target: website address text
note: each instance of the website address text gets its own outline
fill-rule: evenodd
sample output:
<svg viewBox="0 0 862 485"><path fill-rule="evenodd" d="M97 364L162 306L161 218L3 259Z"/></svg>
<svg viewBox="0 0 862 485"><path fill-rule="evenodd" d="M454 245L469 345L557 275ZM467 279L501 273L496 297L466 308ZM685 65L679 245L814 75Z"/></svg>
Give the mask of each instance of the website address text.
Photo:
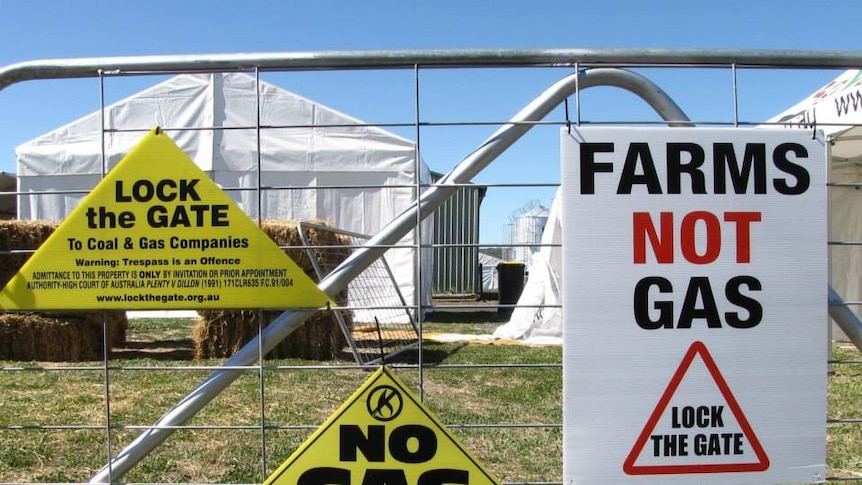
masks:
<svg viewBox="0 0 862 485"><path fill-rule="evenodd" d="M120 302L124 303L147 302L172 303L173 302L194 302L198 303L209 302L216 302L220 300L220 294L201 294L193 295L173 294L161 295L141 293L137 294L109 295L96 295L96 301L113 303Z"/></svg>

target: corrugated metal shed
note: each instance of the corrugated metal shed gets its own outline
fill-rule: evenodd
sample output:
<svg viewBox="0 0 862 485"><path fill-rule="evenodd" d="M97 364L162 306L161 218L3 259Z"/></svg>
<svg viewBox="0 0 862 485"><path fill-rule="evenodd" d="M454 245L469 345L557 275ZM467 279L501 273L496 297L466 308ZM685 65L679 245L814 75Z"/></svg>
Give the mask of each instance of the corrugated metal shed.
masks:
<svg viewBox="0 0 862 485"><path fill-rule="evenodd" d="M17 197L14 193L17 189L17 176L13 173L9 173L4 171L0 171L0 219L12 219L16 217L17 211Z"/></svg>
<svg viewBox="0 0 862 485"><path fill-rule="evenodd" d="M479 208L486 192L486 187L461 187L454 195L434 212L433 217L434 274L433 278L434 284L432 292L435 295L479 295L482 291L481 270L478 255L479 233ZM438 181L443 175L432 171L431 176L432 182Z"/></svg>

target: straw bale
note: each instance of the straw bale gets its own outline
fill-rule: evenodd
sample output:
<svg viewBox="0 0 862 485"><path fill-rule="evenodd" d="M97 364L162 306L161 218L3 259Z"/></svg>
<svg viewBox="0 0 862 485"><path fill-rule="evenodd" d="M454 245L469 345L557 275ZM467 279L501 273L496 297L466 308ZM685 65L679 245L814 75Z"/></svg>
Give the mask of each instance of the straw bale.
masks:
<svg viewBox="0 0 862 485"><path fill-rule="evenodd" d="M195 359L230 357L251 340L258 335L260 327L259 315L263 316L263 322L267 325L282 313L281 311L236 310L202 312L194 327ZM346 345L346 341L337 321L331 312L322 311L316 313L267 354L267 358L297 358L313 360L328 360L337 358Z"/></svg>
<svg viewBox="0 0 862 485"><path fill-rule="evenodd" d="M1 220L0 225L0 251L31 250L37 249L57 227L57 222L40 221ZM4 286L18 271L32 254L24 252L11 254L0 254L0 287Z"/></svg>
<svg viewBox="0 0 862 485"><path fill-rule="evenodd" d="M10 313L0 314L0 359L22 361L40 361L73 362L99 360L103 359L103 321L97 322L87 314L80 312L74 314L24 313Z"/></svg>
<svg viewBox="0 0 862 485"><path fill-rule="evenodd" d="M60 361L90 360L102 358L102 338L103 322L107 318L109 331L109 343L113 348L125 345L128 322L124 311L95 312L68 312L35 312L15 314L0 314L3 319L3 326L20 325L14 332L9 329L1 330L0 359ZM53 232L58 226L58 222L6 220L0 222L0 287L4 286L33 254L27 252L3 254L4 251L31 251L37 249ZM20 356L25 358L18 359L12 356Z"/></svg>
<svg viewBox="0 0 862 485"><path fill-rule="evenodd" d="M200 316L194 328L195 359L229 357L259 333L261 315L266 326L281 314L282 310L268 310L262 312L258 310L207 310L198 312ZM298 358L318 360L325 360L337 357L346 345L346 340L335 316L330 312L322 311L315 314L266 356L273 358ZM260 226L279 246L296 246L284 249L287 255L314 281L318 280L307 251L302 246L296 223L291 221L269 220ZM308 229L308 237L311 245L344 246L349 245L349 239L331 232ZM316 251L315 257L323 267L332 267L350 254L350 248ZM341 304L346 304L346 293L335 298ZM346 323L350 324L349 317L345 317Z"/></svg>

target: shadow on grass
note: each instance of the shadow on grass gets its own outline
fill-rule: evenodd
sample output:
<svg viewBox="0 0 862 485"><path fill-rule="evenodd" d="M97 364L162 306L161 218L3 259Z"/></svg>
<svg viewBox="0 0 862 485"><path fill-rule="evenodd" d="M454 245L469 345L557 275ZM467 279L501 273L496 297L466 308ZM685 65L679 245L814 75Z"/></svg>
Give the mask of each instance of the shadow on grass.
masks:
<svg viewBox="0 0 862 485"><path fill-rule="evenodd" d="M142 341L126 342L124 347L112 349L111 359L141 359L164 360L193 360L194 354L194 342L190 339L176 340Z"/></svg>
<svg viewBox="0 0 862 485"><path fill-rule="evenodd" d="M423 344L422 353L422 365L437 365L442 363L467 345L460 342L457 346L447 345L445 349L441 348L441 344L427 342ZM411 350L398 355L390 362L395 363L412 364L419 365L419 353L418 349L411 349Z"/></svg>
<svg viewBox="0 0 862 485"><path fill-rule="evenodd" d="M437 311L429 313L425 317L425 321L432 323L500 323L509 321L510 314L497 312L498 311Z"/></svg>
<svg viewBox="0 0 862 485"><path fill-rule="evenodd" d="M181 340L143 341L127 342L124 347L113 349L111 359L131 360L136 359L145 359L161 361L189 361L194 360L194 342L188 338ZM438 365L465 346L462 344L454 347L433 342L424 342L422 350L422 361L424 365ZM419 363L419 349L411 348L386 359L386 363L415 365ZM373 349L369 348L364 350L359 354L363 361L370 361L380 357L380 353ZM346 362L356 362L353 353L346 349L334 359Z"/></svg>
<svg viewBox="0 0 862 485"><path fill-rule="evenodd" d="M195 343L191 338L176 338L176 335L162 335L163 339L155 332L160 329L149 329L143 335L139 335L133 340L127 340L125 344L112 350L111 358L127 360L146 359L161 361L194 361ZM494 324L508 321L509 316L496 311L474 310L447 310L429 313L425 318L425 322L445 324ZM441 363L453 354L459 351L462 346L454 347L433 342L424 341L422 351L422 361L424 365L436 365ZM384 339L383 341L359 346L362 353L360 357L365 363L381 356L378 348L381 344L387 354L405 343L399 340ZM411 348L387 359L387 363L419 364L419 349ZM348 348L332 360L349 363L357 361ZM170 326L160 330L167 333L176 327Z"/></svg>
<svg viewBox="0 0 862 485"><path fill-rule="evenodd" d="M440 364L466 346L466 344L459 344L455 346L448 344L444 345L439 343L425 342L423 345L421 355L422 364L426 366L432 366ZM385 364L397 364L418 365L419 361L420 353L418 348L411 348L385 359ZM365 362L369 362L380 357L380 354L369 350L360 352L360 357ZM340 360L355 361L353 353L346 351L339 355Z"/></svg>

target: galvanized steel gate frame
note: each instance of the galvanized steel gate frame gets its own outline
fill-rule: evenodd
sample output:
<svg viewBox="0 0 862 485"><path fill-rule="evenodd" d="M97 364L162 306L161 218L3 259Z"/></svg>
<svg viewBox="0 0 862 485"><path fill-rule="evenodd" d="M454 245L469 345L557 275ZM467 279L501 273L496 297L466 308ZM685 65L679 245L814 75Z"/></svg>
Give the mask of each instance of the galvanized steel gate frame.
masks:
<svg viewBox="0 0 862 485"><path fill-rule="evenodd" d="M862 51L705 50L693 49L545 49L540 50L467 50L289 52L283 53L121 57L49 60L18 63L0 69L0 90L16 83L37 79L92 78L121 75L232 71L260 72L368 69L411 69L416 71L433 68L568 67L574 72L555 83L505 123L446 175L426 190L410 208L402 213L320 282L319 288L333 296L444 202L547 115L550 111L581 91L594 86L611 86L629 91L645 100L669 126L693 126L688 117L660 88L644 77L624 68L639 67L722 67L733 71L734 87L738 68L801 68L844 69L862 67ZM245 346L91 477L90 483L117 483L127 472L176 430L194 416L263 355L288 336L314 312L305 310L285 312L264 329L258 337ZM857 347L862 349L862 325L838 294L829 288L830 314ZM422 391L421 338L420 334L420 395Z"/></svg>

